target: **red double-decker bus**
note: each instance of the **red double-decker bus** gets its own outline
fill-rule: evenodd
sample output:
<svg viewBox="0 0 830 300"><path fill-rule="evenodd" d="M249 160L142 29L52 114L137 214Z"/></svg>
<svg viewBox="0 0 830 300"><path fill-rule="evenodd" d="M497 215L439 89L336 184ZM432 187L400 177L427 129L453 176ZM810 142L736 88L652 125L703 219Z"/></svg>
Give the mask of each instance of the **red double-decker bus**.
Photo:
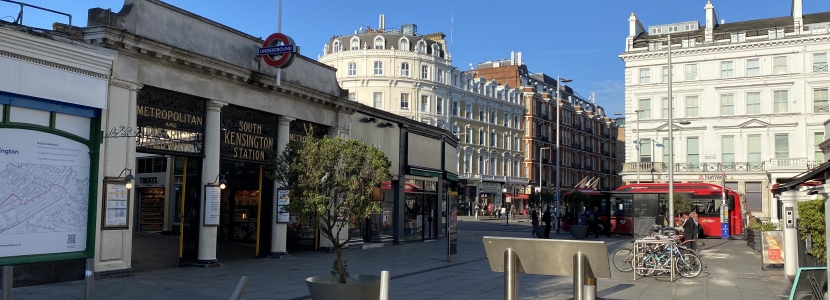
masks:
<svg viewBox="0 0 830 300"><path fill-rule="evenodd" d="M706 183L674 183L674 192L689 194L692 207L699 216L699 220L704 236L709 237L721 237L721 202L724 192L726 197L730 235L743 234L743 224L741 210L741 197L738 192L716 184ZM668 206L666 196L668 192L668 183L636 183L622 186L610 193L654 194L658 194L659 200L659 211L663 212Z"/></svg>

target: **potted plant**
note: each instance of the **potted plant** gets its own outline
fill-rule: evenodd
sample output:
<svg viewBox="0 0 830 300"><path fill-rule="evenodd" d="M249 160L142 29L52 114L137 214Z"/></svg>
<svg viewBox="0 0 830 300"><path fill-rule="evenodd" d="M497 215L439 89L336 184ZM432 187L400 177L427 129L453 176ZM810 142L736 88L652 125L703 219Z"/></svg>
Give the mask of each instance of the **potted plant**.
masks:
<svg viewBox="0 0 830 300"><path fill-rule="evenodd" d="M542 216L544 215L543 202L542 200L553 193L543 191L542 193L537 193L532 190L528 200L530 208L531 206L531 211L528 211L529 215L533 210L536 210L537 216L540 224L534 225L534 232L537 238L544 238L544 234L546 226L542 220ZM554 228L556 226L552 224ZM552 222L556 220L554 219Z"/></svg>
<svg viewBox="0 0 830 300"><path fill-rule="evenodd" d="M350 275L347 271L347 264L342 255L342 249L349 241L349 237L342 237L341 233L347 233L350 219L358 221L366 219L372 214L380 211L380 207L371 195L373 189L391 178L390 171L391 163L379 149L368 146L359 141L334 138L314 139L309 132L307 138L298 143L290 143L284 152L277 155L272 155L268 167L268 177L289 191L290 199L287 210L301 220L317 224L321 236L329 241L336 255L330 275L315 276L306 279L312 299L376 299L379 295L380 277L372 275Z"/></svg>
<svg viewBox="0 0 830 300"><path fill-rule="evenodd" d="M574 191L567 196L566 202L571 209L574 213L571 219L575 222L572 224L568 224L568 228L570 232L575 239L583 239L587 236L589 227L581 222L576 220L580 220L579 216L581 208L591 201L590 196L580 191Z"/></svg>

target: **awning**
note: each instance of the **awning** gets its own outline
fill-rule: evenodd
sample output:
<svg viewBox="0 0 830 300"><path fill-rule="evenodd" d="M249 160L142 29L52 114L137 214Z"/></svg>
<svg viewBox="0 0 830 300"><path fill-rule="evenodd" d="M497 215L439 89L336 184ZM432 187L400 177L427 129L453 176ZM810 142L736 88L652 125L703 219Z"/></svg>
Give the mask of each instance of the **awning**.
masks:
<svg viewBox="0 0 830 300"><path fill-rule="evenodd" d="M517 194L519 195L515 198L518 200L529 200L530 196L529 194Z"/></svg>
<svg viewBox="0 0 830 300"><path fill-rule="evenodd" d="M782 184L774 184L771 189L773 194L779 194L785 191L797 189L800 186L816 186L824 184L824 173L830 171L830 162L826 162L801 176L795 177Z"/></svg>
<svg viewBox="0 0 830 300"><path fill-rule="evenodd" d="M405 191L406 193L413 192L417 192L422 191L422 187L410 183L406 183L405 186ZM392 189L390 181L386 181L381 184L381 189L384 190L390 190Z"/></svg>

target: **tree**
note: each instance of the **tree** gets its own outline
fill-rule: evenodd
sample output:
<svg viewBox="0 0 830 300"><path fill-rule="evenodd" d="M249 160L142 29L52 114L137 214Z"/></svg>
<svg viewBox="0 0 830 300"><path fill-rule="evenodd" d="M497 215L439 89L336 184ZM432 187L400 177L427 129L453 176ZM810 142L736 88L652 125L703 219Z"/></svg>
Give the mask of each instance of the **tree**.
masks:
<svg viewBox="0 0 830 300"><path fill-rule="evenodd" d="M544 191L540 192L542 193L536 193L532 190L531 193L529 197L529 203L530 207L534 208L539 209L545 204L547 204L547 200L552 199L554 194L552 192ZM553 204L551 201L551 205Z"/></svg>
<svg viewBox="0 0 830 300"><path fill-rule="evenodd" d="M290 201L287 210L302 221L316 221L321 234L332 243L336 256L332 273L341 283L345 283L348 276L345 262L342 258L342 249L349 240L338 240L342 230L347 226L349 219L364 220L381 209L371 196L372 189L390 178L391 163L379 149L368 146L359 141L336 138L315 139L309 131L301 143L290 143L283 153L270 155L267 176L289 191Z"/></svg>
<svg viewBox="0 0 830 300"><path fill-rule="evenodd" d="M692 211L694 207L691 203L689 194L683 193L677 193L675 192L673 197L674 201L673 210L674 216L679 216L684 212L688 213ZM666 200L668 204L668 197L666 194Z"/></svg>
<svg viewBox="0 0 830 300"><path fill-rule="evenodd" d="M578 218L579 210L584 206L590 204L592 200L590 196L582 192L577 190L577 191L572 192L567 196L566 203L572 210L574 220Z"/></svg>

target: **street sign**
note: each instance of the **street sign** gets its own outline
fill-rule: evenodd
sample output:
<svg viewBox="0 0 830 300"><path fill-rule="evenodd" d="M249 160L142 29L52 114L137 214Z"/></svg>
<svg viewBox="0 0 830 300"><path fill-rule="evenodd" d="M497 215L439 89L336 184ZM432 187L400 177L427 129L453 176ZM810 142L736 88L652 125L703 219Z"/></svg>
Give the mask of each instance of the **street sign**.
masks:
<svg viewBox="0 0 830 300"><path fill-rule="evenodd" d="M274 33L265 40L262 47L258 49L258 54L261 55L267 65L277 68L285 68L291 65L292 62L296 53L296 46L293 39L281 33Z"/></svg>

